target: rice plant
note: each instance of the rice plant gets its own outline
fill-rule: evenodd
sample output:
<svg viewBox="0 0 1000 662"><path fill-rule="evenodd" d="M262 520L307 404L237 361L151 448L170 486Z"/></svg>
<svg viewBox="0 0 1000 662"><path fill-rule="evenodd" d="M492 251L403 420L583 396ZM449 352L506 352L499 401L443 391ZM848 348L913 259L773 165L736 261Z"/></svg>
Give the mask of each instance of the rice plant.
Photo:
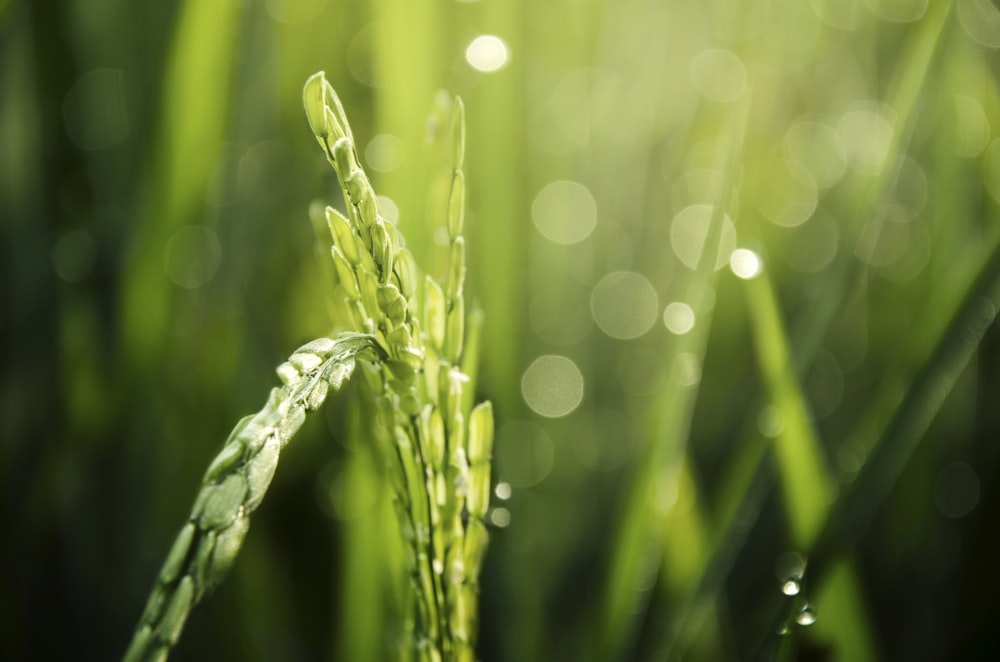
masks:
<svg viewBox="0 0 1000 662"><path fill-rule="evenodd" d="M0 461L6 574L0 588L0 659L116 658L143 659L349 660L980 659L994 652L995 581L1000 365L996 315L1000 227L1000 10L988 0L575 0L482 2L445 0L292 0L137 3L109 0L46 12L30 3L0 2L0 290Z"/></svg>
<svg viewBox="0 0 1000 662"><path fill-rule="evenodd" d="M479 571L487 541L485 517L489 502L493 418L489 402L472 407L472 383L462 364L467 331L463 292L465 275L463 166L465 127L462 103L456 99L451 120L451 182L445 227L451 244L444 288L429 275L420 284L414 260L395 228L380 215L378 199L358 159L354 138L339 98L321 71L308 79L302 95L309 125L338 176L348 208L347 217L328 206L324 212L333 238L332 257L336 282L333 307L340 315L338 325L352 330L305 344L276 369L284 385L274 389L262 411L241 420L209 467L188 519L167 556L124 659L130 662L165 659L179 638L190 610L220 583L233 563L249 527L249 516L260 504L274 475L280 451L302 426L306 413L320 408L331 389L336 392L360 364L369 411L368 438L380 448L391 475L398 521L406 546L406 574L411 581L401 638L395 645L397 659L432 660L472 660L474 655Z"/></svg>

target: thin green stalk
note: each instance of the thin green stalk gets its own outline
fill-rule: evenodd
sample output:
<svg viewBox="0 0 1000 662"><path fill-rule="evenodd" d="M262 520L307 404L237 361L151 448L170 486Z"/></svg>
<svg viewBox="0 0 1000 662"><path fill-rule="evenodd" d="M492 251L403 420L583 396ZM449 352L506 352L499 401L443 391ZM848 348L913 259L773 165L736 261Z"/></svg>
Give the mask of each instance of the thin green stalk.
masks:
<svg viewBox="0 0 1000 662"><path fill-rule="evenodd" d="M356 144L339 99L321 72L305 83L304 102L310 126L339 177L347 207L347 216L327 207L327 218L334 241L332 253L338 283L335 302L343 311L348 325L356 331L374 334L387 359L365 367L362 394L375 410L374 433L394 496L394 503L407 551L407 570L412 582L413 608L404 616L402 653L417 660L473 660L477 625L478 575L488 536L484 523L489 501L493 424L491 404L472 405L473 382L462 369L466 341L464 210L464 110L460 99L454 102L451 120L451 178L445 228L449 241L449 259L443 286L428 275L421 282L413 259L396 228L379 214L379 202L357 155Z"/></svg>
<svg viewBox="0 0 1000 662"><path fill-rule="evenodd" d="M691 368L684 361L693 356L700 368L711 322L711 307L705 304L713 292L716 275L715 264L719 250L725 213L731 196L736 188L737 171L750 104L748 93L742 105L733 112L728 134L720 154L725 180L714 206L697 268L686 284L685 299L695 312L698 323L695 331L679 337L667 352L673 359L668 383L654 412L650 438L627 497L622 524L614 540L609 567L600 602L601 616L595 660L619 656L632 647L634 637L635 603L639 596L634 587L642 565L648 562L650 555L662 555L662 550L654 548L653 532L662 524L661 520L666 514L658 504L661 500L656 490L675 486L687 443L691 414L697 393L697 384L692 385L684 373Z"/></svg>
<svg viewBox="0 0 1000 662"><path fill-rule="evenodd" d="M234 0L211 2L188 0L180 8L161 93L163 101L161 123L148 151L153 158L145 189L142 193L140 216L145 220L138 228L127 255L123 278L121 332L128 364L151 372L164 353L170 330L169 319L173 305L173 285L163 272L163 248L176 230L195 220L226 133L230 71L244 4Z"/></svg>
<svg viewBox="0 0 1000 662"><path fill-rule="evenodd" d="M890 492L957 381L976 351L986 332L995 321L1000 305L1000 243L985 262L977 280L908 391L855 481L837 503L821 532L810 556L810 573L817 579L829 574L838 555L849 551L862 536Z"/></svg>
<svg viewBox="0 0 1000 662"><path fill-rule="evenodd" d="M680 614L672 629L675 635L663 637L667 645L660 650L670 649L684 627L691 612L699 605L710 604L721 587L724 575L744 538L744 518L735 514L754 507L769 492L770 476L763 463L765 456L762 446L741 444L747 450L739 454L733 464L732 480L725 480L721 493L729 496L722 516L717 519L711 557L705 564L701 577L693 583L693 592L677 607ZM908 63L892 83L888 101L898 120L888 152L893 161L885 166L857 202L855 217L868 219L878 200L890 194L897 178L900 159L896 154L908 141L913 131L918 109L950 15L950 3L940 3L923 19L921 28L902 61ZM852 257L840 261L824 293L792 334L793 339L789 348L795 375L801 379L813 362L814 357L831 327L836 313L864 279L867 272L860 260ZM750 432L755 439L762 441L756 432ZM678 641L682 652L686 642ZM815 564L811 559L810 572Z"/></svg>
<svg viewBox="0 0 1000 662"><path fill-rule="evenodd" d="M178 640L191 609L222 581L233 563L249 527L249 516L260 504L274 475L280 452L302 426L307 413L320 407L330 390L337 391L353 372L356 358L365 353L374 358L374 337L347 332L336 339L321 338L300 347L277 371L284 385L272 390L267 402L258 413L243 418L235 427L223 448L208 468L186 524L182 527L162 567L132 640L123 658L125 662L164 660Z"/></svg>

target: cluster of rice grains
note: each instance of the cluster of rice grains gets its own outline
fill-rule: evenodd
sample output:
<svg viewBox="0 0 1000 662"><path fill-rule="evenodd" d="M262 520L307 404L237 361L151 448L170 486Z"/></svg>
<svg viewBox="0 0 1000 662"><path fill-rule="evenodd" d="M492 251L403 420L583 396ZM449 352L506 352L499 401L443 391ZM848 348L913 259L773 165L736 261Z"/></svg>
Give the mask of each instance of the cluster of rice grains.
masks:
<svg viewBox="0 0 1000 662"><path fill-rule="evenodd" d="M404 536L415 601L406 618L402 657L423 660L473 660L478 572L488 539L484 522L489 500L493 417L489 402L472 407L474 386L462 365L464 340L477 332L475 323L467 328L464 302L465 250L462 232L464 209L464 116L460 100L456 100L452 120L452 180L447 215L447 229L450 245L448 272L444 287L427 275L420 293L414 261L394 226L379 215L377 198L357 156L356 146L339 100L322 73L316 73L305 84L304 101L310 126L338 175L345 196L347 218L328 206L325 212L334 242L332 252L338 283L336 301L356 332L374 335L386 358L382 362L362 364L363 395L374 400L377 422L373 432L388 437L378 447L387 449L396 510Z"/></svg>
<svg viewBox="0 0 1000 662"><path fill-rule="evenodd" d="M337 391L355 370L355 357L377 358L378 350L372 336L345 332L335 340L327 338L317 339L296 350L277 370L284 386L273 388L262 410L240 420L207 470L187 523L182 527L162 567L132 640L124 656L126 662L164 660L179 637L190 610L217 585L222 581L234 561L249 527L249 515L260 504L273 477L281 450L302 426L306 413L321 407L330 389Z"/></svg>
<svg viewBox="0 0 1000 662"><path fill-rule="evenodd" d="M452 182L447 215L450 250L448 272L444 288L428 275L419 286L417 266L394 226L379 215L377 198L357 156L355 144L340 101L322 73L316 73L304 85L304 103L309 124L339 177L347 208L346 217L328 206L326 216L334 242L332 254L337 283L334 305L341 325L351 328L334 339L323 338L304 345L276 370L284 385L273 389L265 407L240 421L207 471L189 518L168 555L124 659L133 662L165 659L178 639L190 609L224 578L249 530L249 515L260 503L275 471L279 452L301 426L306 413L321 406L330 389L337 390L356 369L363 375L360 392L373 417L365 422L389 469L395 506L407 551L407 569L413 589L398 650L401 660L474 660L478 575L488 536L484 523L489 500L493 423L490 403L472 406L474 385L462 365L464 344L473 345L477 324L466 324L463 290L465 258L462 230L464 207L464 120L461 102L456 100L452 121Z"/></svg>

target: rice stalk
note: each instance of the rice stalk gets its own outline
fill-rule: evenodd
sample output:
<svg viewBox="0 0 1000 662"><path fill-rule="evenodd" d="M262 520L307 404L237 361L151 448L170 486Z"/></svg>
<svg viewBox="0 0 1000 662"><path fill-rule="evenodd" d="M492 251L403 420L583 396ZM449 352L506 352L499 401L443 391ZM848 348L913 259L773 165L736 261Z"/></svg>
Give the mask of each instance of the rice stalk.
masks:
<svg viewBox="0 0 1000 662"><path fill-rule="evenodd" d="M485 522L489 501L493 422L490 403L473 404L474 385L470 373L471 357L463 350L467 335L464 290L466 266L463 232L465 201L464 156L465 126L462 101L455 99L451 120L451 183L444 226L449 240L447 270L443 284L428 275L420 280L413 258L395 227L379 214L378 201L359 160L351 130L334 91L321 72L308 79L303 93L309 124L339 177L347 206L346 216L329 207L326 212L334 243L332 251L338 283L334 302L347 313L347 328L374 335L387 360L363 367L362 397L373 404L376 446L388 471L395 509L407 550L406 559L414 600L406 615L398 651L402 659L435 660L471 660L474 656L479 570L488 537Z"/></svg>
<svg viewBox="0 0 1000 662"><path fill-rule="evenodd" d="M232 564L249 527L249 514L258 507L274 474L280 451L301 427L306 413L320 407L331 389L337 391L358 365L363 377L361 393L372 416L367 423L389 473L398 521L407 544L406 567L414 597L403 624L404 639L395 647L401 660L473 660L474 654L479 571L488 538L484 520L489 503L493 421L490 403L473 406L472 358L462 350L466 339L464 212L464 109L456 98L451 119L452 171L445 225L449 239L448 269L443 286L427 275L421 284L413 259L397 230L379 214L378 201L358 158L353 136L341 103L322 72L309 78L302 93L308 122L339 178L348 210L346 216L329 207L324 211L334 244L331 253L336 286L333 304L347 330L334 339L322 338L300 347L277 371L284 385L273 390L262 411L241 420L207 471L188 520L168 554L124 659L129 662L166 659L192 608L220 583ZM470 325L469 340L478 344L479 314Z"/></svg>
<svg viewBox="0 0 1000 662"><path fill-rule="evenodd" d="M244 417L234 428L222 449L208 467L188 519L175 540L162 567L124 658L125 662L137 662L166 659L171 648L178 640L190 611L222 581L231 567L249 529L249 516L260 504L272 480L281 451L302 426L307 413L320 407L330 391L337 391L355 370L355 358L364 355L375 359L377 350L372 336L346 333L336 339L320 338L300 347L276 370L284 385L273 388L264 407L255 414Z"/></svg>

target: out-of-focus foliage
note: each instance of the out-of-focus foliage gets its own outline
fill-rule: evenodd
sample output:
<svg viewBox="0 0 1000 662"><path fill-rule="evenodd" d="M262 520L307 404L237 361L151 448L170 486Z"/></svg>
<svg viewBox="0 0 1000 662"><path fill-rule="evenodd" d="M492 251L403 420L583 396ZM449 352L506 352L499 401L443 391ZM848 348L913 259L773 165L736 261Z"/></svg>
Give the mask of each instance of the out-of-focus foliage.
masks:
<svg viewBox="0 0 1000 662"><path fill-rule="evenodd" d="M619 1L287 0L149 3L0 1L0 288L0 435L4 577L0 583L0 655L5 659L113 658L120 655L171 538L184 518L203 470L236 420L258 406L282 357L303 342L331 331L331 292L310 209L337 189L301 114L301 83L323 68L348 109L364 161L420 265L443 278L449 237L434 233L448 208L439 143L448 139L443 100L460 93L467 107L468 291L485 311L478 384L497 409L491 544L482 575L479 655L485 660L733 658L794 654L842 659L976 657L994 648L994 574L1000 346L992 326L1000 186L999 10L989 0L623 0ZM357 411L350 388L289 449L228 582L192 616L176 659L381 659L394 624L392 512L381 469L347 424Z"/></svg>

